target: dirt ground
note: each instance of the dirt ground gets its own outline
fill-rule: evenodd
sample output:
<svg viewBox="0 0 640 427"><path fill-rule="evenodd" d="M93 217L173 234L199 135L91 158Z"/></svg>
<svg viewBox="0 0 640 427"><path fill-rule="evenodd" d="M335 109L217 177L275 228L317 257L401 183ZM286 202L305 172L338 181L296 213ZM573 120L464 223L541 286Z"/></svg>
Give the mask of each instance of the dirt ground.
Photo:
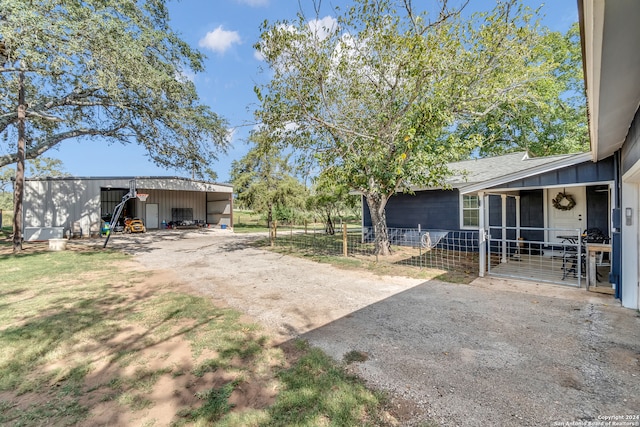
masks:
<svg viewBox="0 0 640 427"><path fill-rule="evenodd" d="M420 425L426 421L445 426L510 425L534 426L603 425L609 421L626 422L618 425L640 426L640 317L637 311L622 308L612 297L560 286L483 279L467 285L394 277L379 277L367 272L340 269L255 248L251 244L257 235L234 234L227 230L162 231L143 235L114 236L109 245L132 253L144 268L175 273L183 283L223 304L232 305L266 327L280 343L302 337L339 360L357 350L364 360L348 366L372 386L390 392L408 413L406 425Z"/></svg>

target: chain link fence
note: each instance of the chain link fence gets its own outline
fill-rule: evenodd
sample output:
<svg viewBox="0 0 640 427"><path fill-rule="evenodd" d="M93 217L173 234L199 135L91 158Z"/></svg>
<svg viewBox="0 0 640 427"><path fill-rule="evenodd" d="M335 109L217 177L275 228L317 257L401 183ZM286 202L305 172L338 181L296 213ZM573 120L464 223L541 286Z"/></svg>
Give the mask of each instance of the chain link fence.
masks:
<svg viewBox="0 0 640 427"><path fill-rule="evenodd" d="M270 244L280 250L289 250L303 255L322 256L350 257L373 262L457 272L474 275L478 275L479 255L478 231L440 230L425 230L417 228L389 228L388 233L391 246L391 256L376 256L376 235L372 228L344 224L336 229L334 235L325 234L324 229L311 226L271 228Z"/></svg>

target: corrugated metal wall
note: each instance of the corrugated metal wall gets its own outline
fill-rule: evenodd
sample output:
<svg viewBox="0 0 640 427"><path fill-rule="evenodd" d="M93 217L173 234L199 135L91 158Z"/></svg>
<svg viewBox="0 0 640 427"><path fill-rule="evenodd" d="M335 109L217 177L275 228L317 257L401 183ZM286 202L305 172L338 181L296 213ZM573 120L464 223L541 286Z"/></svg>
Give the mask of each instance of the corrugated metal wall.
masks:
<svg viewBox="0 0 640 427"><path fill-rule="evenodd" d="M91 231L96 232L100 229L100 186L97 181L85 180L66 180L26 181L25 187L24 210L24 227L63 227L67 229L73 229L75 224L83 230L83 234L88 235Z"/></svg>
<svg viewBox="0 0 640 427"><path fill-rule="evenodd" d="M25 186L24 211L24 227L64 227L66 231L80 227L84 236L98 233L102 225L101 218L103 205L113 208L115 203L101 203L101 189L105 195L109 187L118 198L122 198L120 189L128 189L130 179L74 179L66 178L64 179L27 180ZM133 209L126 214L146 220L146 203L158 204L158 223L171 221L171 213L173 208L192 209L194 220L207 221L213 224L224 224L231 225L231 188L223 186L202 186L202 191L180 190L181 186L189 186L178 179L176 188L176 179L166 179L166 186L172 190L154 189L146 189L139 184L145 180L138 180L138 192L150 194L145 203L137 199L131 201ZM147 181L157 187L164 183L160 178ZM220 190L222 193L210 192L211 189ZM216 206L207 206L211 202Z"/></svg>
<svg viewBox="0 0 640 427"><path fill-rule="evenodd" d="M146 203L136 199L135 206L135 215L146 221L146 204L158 204L158 219L161 224L163 220L167 223L172 221L172 209L177 208L183 209L188 208L192 209L193 213L193 219L196 220L206 221L206 193L202 192L190 191L154 190L148 190L140 187L137 191L140 193L145 193L149 194Z"/></svg>

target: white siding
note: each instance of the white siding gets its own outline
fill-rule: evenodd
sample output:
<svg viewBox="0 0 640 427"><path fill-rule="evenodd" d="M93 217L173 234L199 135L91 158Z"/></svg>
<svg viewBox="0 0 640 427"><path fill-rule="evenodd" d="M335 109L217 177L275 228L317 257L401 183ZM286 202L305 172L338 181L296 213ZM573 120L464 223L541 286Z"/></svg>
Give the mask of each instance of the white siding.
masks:
<svg viewBox="0 0 640 427"><path fill-rule="evenodd" d="M640 219L640 184L637 183L640 179L637 175L626 178L623 176L622 191L622 228L621 237L623 250L621 251L622 277L621 301L623 306L629 308L636 309L640 308L640 276L639 272L640 266L638 262L640 253L639 225ZM632 209L632 215L630 223L627 223L625 216L625 210L628 208Z"/></svg>
<svg viewBox="0 0 640 427"><path fill-rule="evenodd" d="M94 181L66 179L68 180L61 180L26 181L24 204L24 227L63 227L67 230L73 229L75 224L81 228L83 235L88 235L92 231L98 231L100 227L100 186Z"/></svg>
<svg viewBox="0 0 640 427"><path fill-rule="evenodd" d="M80 227L84 236L98 233L102 225L101 218L101 189L128 189L131 178L69 178L55 179L27 180L25 187L24 212L24 227L64 227L65 232ZM137 178L137 192L149 194L148 202L158 204L159 221L171 222L172 208L192 208L194 220L206 221L217 219L214 224L223 223L231 226L231 187L178 178ZM229 206L222 208L223 215L219 218L212 218L208 213L207 201L222 200ZM145 203L136 199L132 202L134 207L130 214L145 219Z"/></svg>

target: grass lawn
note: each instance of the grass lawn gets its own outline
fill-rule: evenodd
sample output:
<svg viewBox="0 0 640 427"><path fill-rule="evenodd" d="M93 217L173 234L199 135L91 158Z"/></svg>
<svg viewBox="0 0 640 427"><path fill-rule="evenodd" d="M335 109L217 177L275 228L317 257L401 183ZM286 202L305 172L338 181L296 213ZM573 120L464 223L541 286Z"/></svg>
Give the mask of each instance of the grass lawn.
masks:
<svg viewBox="0 0 640 427"><path fill-rule="evenodd" d="M0 245L0 262L3 268L0 285L0 424L19 426L42 425L124 425L157 426L163 425L272 426L294 425L307 426L395 425L395 419L385 411L386 402L383 396L367 389L356 379L346 374L343 366L300 340L275 346L260 327L245 320L237 311L216 306L208 299L194 294L162 273L136 270L135 264L122 253L86 248L47 253L44 245L30 245L23 255L9 254L10 247Z"/></svg>
<svg viewBox="0 0 640 427"><path fill-rule="evenodd" d="M289 234L290 228L282 227L280 231L274 245L270 245L270 239L266 238L256 241L256 245L280 253L308 259L318 262L330 264L336 267L344 269L369 271L380 276L390 275L395 276L403 276L426 280L435 279L453 283L459 283L468 284L478 277L476 271L478 261L474 254L455 255L454 250L448 255L434 251L420 253L418 248L402 246L392 246L392 255L385 257L375 257L373 244L360 244L359 236L355 239L350 235L348 244L351 249L348 257L342 256L342 233L337 231L335 235L324 235L322 229L316 229L316 235L311 232L305 234L299 233ZM438 260L449 256L454 257L449 270L435 266L430 266L430 259ZM444 265L444 260L439 263Z"/></svg>
<svg viewBox="0 0 640 427"><path fill-rule="evenodd" d="M266 221L261 217L263 216L250 210L242 210L234 209L233 214L233 231L237 233L268 232L269 230Z"/></svg>

